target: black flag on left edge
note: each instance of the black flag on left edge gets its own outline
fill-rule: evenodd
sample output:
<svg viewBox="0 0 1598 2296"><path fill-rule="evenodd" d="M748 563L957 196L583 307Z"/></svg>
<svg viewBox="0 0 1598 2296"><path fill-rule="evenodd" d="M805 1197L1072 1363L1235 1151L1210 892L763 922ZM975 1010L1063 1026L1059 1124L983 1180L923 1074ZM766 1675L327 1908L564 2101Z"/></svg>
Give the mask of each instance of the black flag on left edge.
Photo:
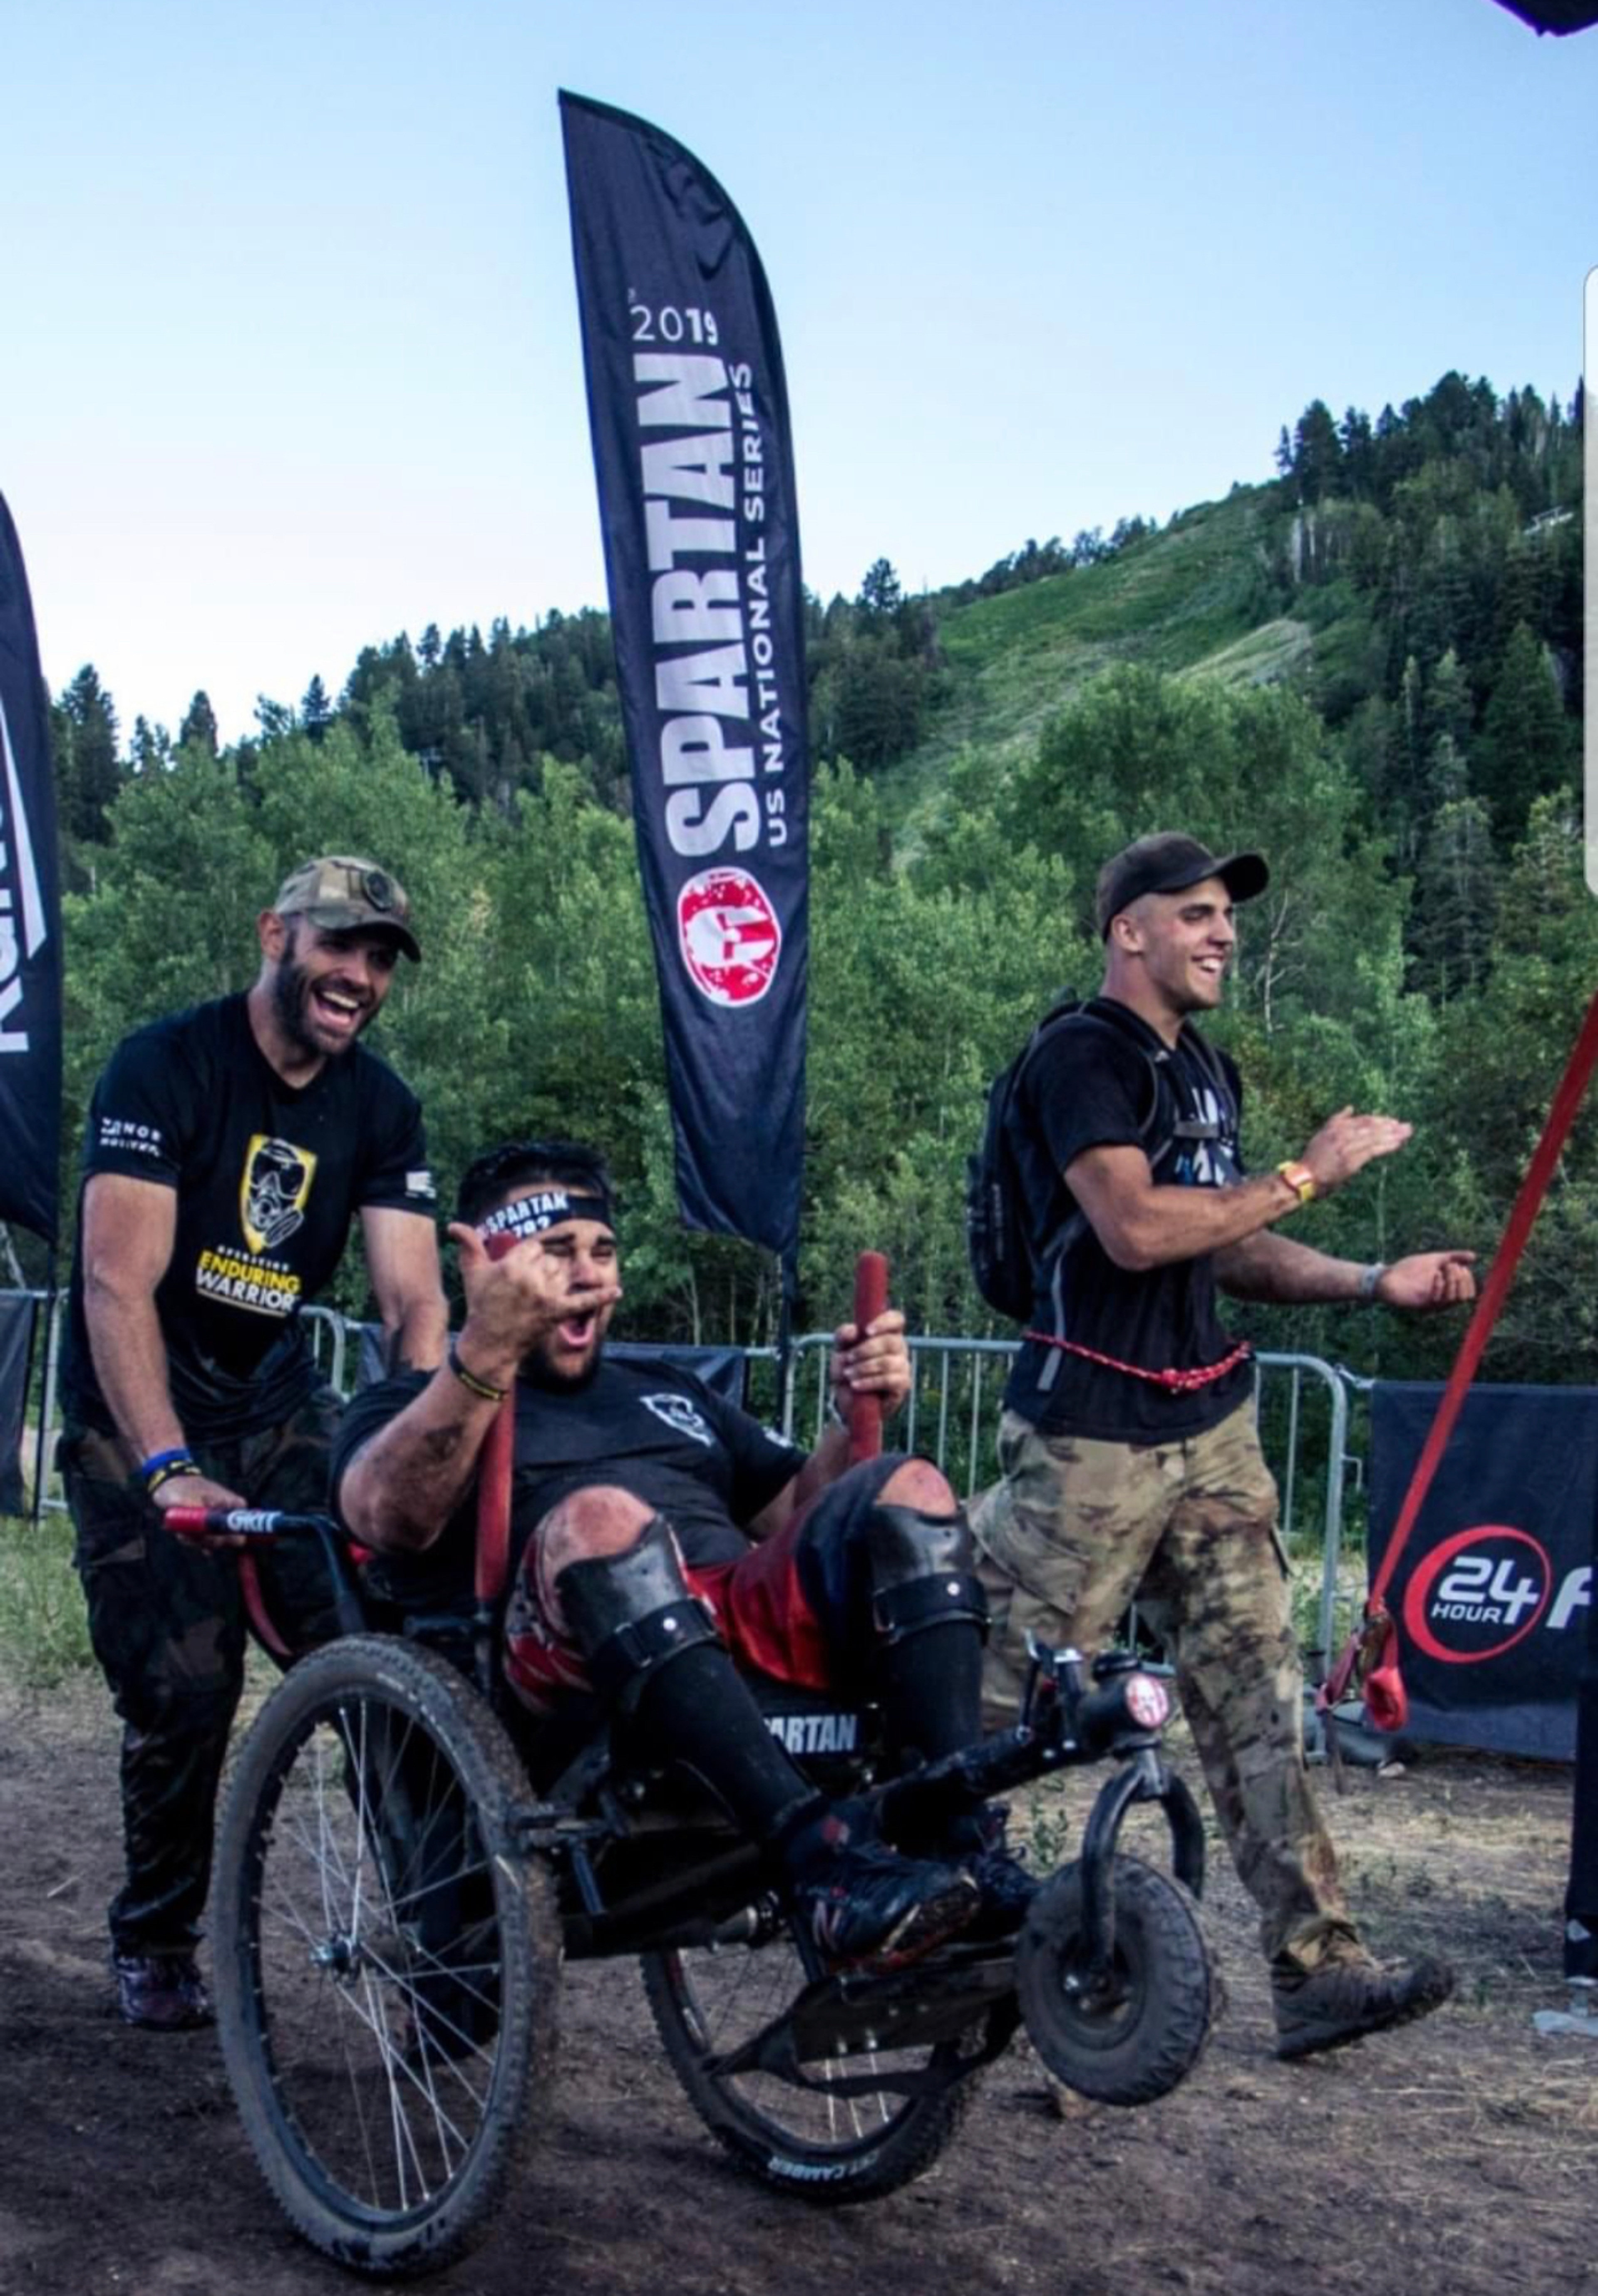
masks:
<svg viewBox="0 0 1598 2296"><path fill-rule="evenodd" d="M23 560L9 508L0 496L0 1219L17 1222L53 1244L57 1230L61 1078L61 948L55 816L45 689Z"/></svg>

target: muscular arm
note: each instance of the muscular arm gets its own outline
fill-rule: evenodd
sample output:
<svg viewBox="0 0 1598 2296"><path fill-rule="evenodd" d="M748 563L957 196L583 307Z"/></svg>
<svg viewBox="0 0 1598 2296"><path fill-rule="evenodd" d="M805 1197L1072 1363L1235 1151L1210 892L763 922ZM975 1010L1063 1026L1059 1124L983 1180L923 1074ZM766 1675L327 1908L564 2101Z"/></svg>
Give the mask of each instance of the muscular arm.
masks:
<svg viewBox="0 0 1598 2296"><path fill-rule="evenodd" d="M499 1406L473 1394L444 1366L405 1409L365 1443L344 1469L336 1496L339 1511L352 1537L381 1551L420 1551L436 1540L470 1488L483 1444ZM463 1353L471 1348L471 1339L463 1332Z"/></svg>
<svg viewBox="0 0 1598 2296"><path fill-rule="evenodd" d="M1129 1144L1087 1149L1067 1167L1064 1179L1107 1256L1119 1267L1136 1273L1220 1251L1252 1237L1298 1206L1298 1196L1274 1171L1229 1188L1157 1186L1143 1149Z"/></svg>
<svg viewBox="0 0 1598 2296"><path fill-rule="evenodd" d="M743 1528L757 1544L782 1529L792 1517L845 1472L849 1463L849 1439L846 1431L833 1424L826 1429L815 1450L807 1457L791 1480Z"/></svg>
<svg viewBox="0 0 1598 2296"><path fill-rule="evenodd" d="M1227 1188L1157 1186L1143 1150L1127 1144L1088 1148L1066 1167L1065 1180L1108 1257L1121 1268L1138 1273L1243 1244L1299 1206L1297 1192L1275 1171ZM1373 1159L1393 1152L1409 1138L1413 1128L1398 1119L1343 1109L1321 1127L1300 1160L1323 1195L1343 1185ZM1264 1298L1346 1297L1340 1291L1333 1294L1261 1292L1248 1295ZM1308 1259L1323 1262L1325 1256L1309 1252Z"/></svg>
<svg viewBox="0 0 1598 2296"><path fill-rule="evenodd" d="M155 1453L182 1447L186 1439L170 1398L167 1354L153 1296L172 1259L176 1223L176 1193L168 1185L117 1174L93 1175L86 1185L81 1215L85 1314L96 1378L133 1465Z"/></svg>
<svg viewBox="0 0 1598 2296"><path fill-rule="evenodd" d="M1364 1299L1359 1282L1364 1271L1360 1264L1336 1258L1272 1234L1259 1234L1217 1253L1215 1270L1223 1287L1236 1298L1273 1304L1340 1303ZM1451 1250L1408 1256L1383 1267L1372 1296L1383 1306L1413 1312L1425 1312L1470 1302L1475 1296L1472 1251Z"/></svg>
<svg viewBox="0 0 1598 2296"><path fill-rule="evenodd" d="M1347 1303L1360 1299L1361 1264L1329 1255L1279 1234L1260 1231L1217 1252L1215 1262L1217 1278L1225 1291L1241 1300L1270 1304Z"/></svg>
<svg viewBox="0 0 1598 2296"><path fill-rule="evenodd" d="M157 1453L185 1449L186 1437L171 1399L167 1350L155 1305L155 1292L170 1262L176 1230L176 1196L172 1187L120 1174L92 1175L85 1188L81 1215L85 1315L96 1378L132 1467ZM200 1475L169 1479L156 1496L158 1506L241 1505L242 1495Z"/></svg>
<svg viewBox="0 0 1598 2296"><path fill-rule="evenodd" d="M389 1342L389 1362L393 1368L432 1369L442 1362L447 1334L447 1311L441 1282L436 1232L431 1219L419 1213L391 1207L367 1207L361 1210L362 1233L372 1284Z"/></svg>

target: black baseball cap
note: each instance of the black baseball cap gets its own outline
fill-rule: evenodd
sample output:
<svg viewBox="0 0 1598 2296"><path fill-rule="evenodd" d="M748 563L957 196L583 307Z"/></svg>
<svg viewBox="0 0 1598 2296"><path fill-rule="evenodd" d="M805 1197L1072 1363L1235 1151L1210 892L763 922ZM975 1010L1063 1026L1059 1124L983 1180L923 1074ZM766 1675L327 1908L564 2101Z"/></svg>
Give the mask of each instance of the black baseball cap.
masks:
<svg viewBox="0 0 1598 2296"><path fill-rule="evenodd" d="M1220 879L1235 902L1246 902L1264 891L1270 879L1265 858L1255 853L1242 853L1217 859L1201 842L1180 832L1155 832L1137 840L1105 864L1100 872L1095 890L1095 921L1102 939L1107 934L1111 921L1143 895L1152 892L1176 892L1211 878Z"/></svg>

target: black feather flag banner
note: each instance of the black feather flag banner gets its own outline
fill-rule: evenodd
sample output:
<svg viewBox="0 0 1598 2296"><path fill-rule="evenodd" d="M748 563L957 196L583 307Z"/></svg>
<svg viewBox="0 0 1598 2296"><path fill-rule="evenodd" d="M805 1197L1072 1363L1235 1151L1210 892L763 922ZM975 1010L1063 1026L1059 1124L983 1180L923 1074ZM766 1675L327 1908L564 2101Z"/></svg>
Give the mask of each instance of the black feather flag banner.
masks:
<svg viewBox="0 0 1598 2296"><path fill-rule="evenodd" d="M680 1210L687 1224L767 1244L791 1264L799 1226L803 1144L807 939L807 771L800 560L787 396L773 303L756 250L731 200L692 153L652 125L564 93L561 98L587 392L639 855L663 1011Z"/></svg>
<svg viewBox="0 0 1598 2296"><path fill-rule="evenodd" d="M61 951L55 814L45 688L20 547L9 509L0 496L0 1218L27 1226L53 1244L58 1223L61 1073Z"/></svg>

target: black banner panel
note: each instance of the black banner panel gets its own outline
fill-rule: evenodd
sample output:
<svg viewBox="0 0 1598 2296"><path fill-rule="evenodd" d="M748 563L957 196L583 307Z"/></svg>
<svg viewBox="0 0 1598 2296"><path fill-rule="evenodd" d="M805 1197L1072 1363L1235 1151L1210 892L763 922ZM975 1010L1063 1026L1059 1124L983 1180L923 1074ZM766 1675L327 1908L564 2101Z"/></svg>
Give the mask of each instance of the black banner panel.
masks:
<svg viewBox="0 0 1598 2296"><path fill-rule="evenodd" d="M798 521L786 389L773 305L756 250L730 199L692 155L657 128L627 114L565 94L561 97L587 391L638 850L661 996L680 1210L689 1226L741 1235L791 1256L797 1239L802 1168L807 934L807 743Z"/></svg>
<svg viewBox="0 0 1598 2296"><path fill-rule="evenodd" d="M1409 1735L1525 1756L1569 1760L1575 1756L1578 1708L1592 1607L1594 1526L1598 1520L1598 1390L1506 1386L1472 1389L1390 1585L1387 1603L1398 1626L1403 1676L1410 1699ZM1379 1565L1443 1391L1438 1383L1378 1382L1373 1391L1371 1499L1368 1550L1372 1575Z"/></svg>
<svg viewBox="0 0 1598 2296"><path fill-rule="evenodd" d="M45 688L20 547L9 510L0 496L0 1220L13 1220L53 1242L57 1226L61 1075L61 959L55 816Z"/></svg>
<svg viewBox="0 0 1598 2296"><path fill-rule="evenodd" d="M1566 1902L1564 1969L1569 1977L1598 1984L1598 1604L1588 1604L1585 1667L1582 1671L1578 1698L1574 1810L1570 1875ZM1598 1567L1598 1533L1595 1529L1592 1562Z"/></svg>
<svg viewBox="0 0 1598 2296"><path fill-rule="evenodd" d="M25 1505L22 1453L32 1336L37 1303L28 1292L0 1292L0 1515L20 1515Z"/></svg>

